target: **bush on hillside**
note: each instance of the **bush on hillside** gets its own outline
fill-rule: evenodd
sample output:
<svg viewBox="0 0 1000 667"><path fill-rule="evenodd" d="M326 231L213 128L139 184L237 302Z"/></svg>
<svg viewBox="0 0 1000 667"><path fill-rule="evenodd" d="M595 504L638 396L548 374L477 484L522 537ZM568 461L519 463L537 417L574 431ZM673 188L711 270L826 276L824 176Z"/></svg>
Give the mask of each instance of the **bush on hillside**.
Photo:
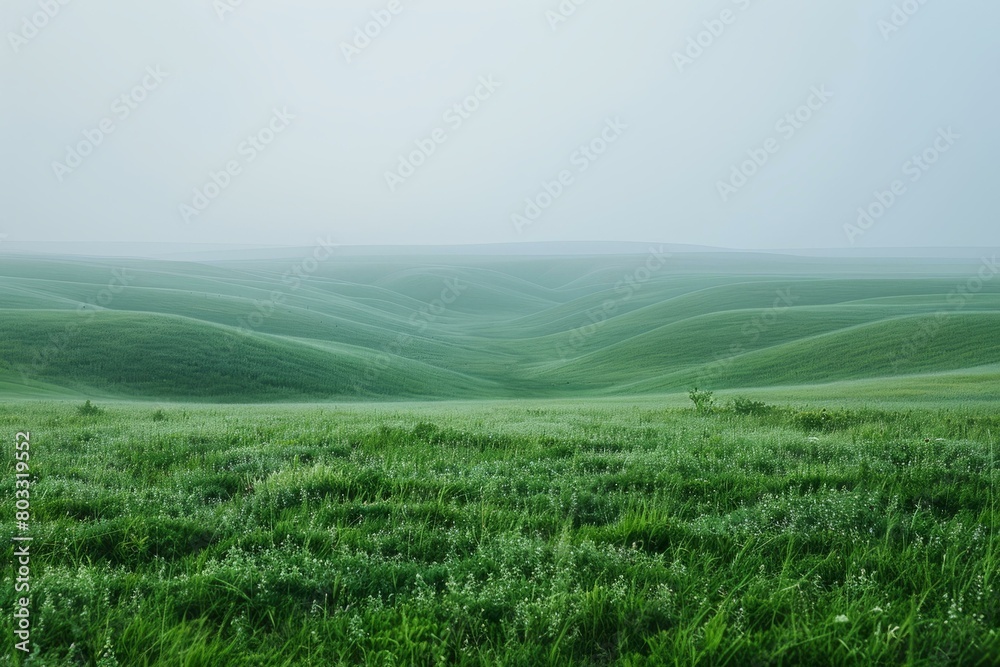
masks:
<svg viewBox="0 0 1000 667"><path fill-rule="evenodd" d="M694 403L696 411L700 413L710 412L714 406L713 392L709 391L702 391L696 387L690 390L689 395L690 400Z"/></svg>
<svg viewBox="0 0 1000 667"><path fill-rule="evenodd" d="M77 407L77 411L78 415L86 417L89 416L95 416L103 414L103 410L92 404L89 399L82 405Z"/></svg>
<svg viewBox="0 0 1000 667"><path fill-rule="evenodd" d="M756 416L765 414L771 411L772 407L763 402L757 401L742 397L736 397L730 403L731 409L738 415L751 415Z"/></svg>

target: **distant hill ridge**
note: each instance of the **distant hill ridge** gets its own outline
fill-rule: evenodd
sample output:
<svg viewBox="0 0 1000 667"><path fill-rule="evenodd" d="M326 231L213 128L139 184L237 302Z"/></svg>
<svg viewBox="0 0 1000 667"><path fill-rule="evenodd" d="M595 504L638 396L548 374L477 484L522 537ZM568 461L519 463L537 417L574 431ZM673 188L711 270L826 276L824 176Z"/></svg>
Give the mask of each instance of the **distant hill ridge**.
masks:
<svg viewBox="0 0 1000 667"><path fill-rule="evenodd" d="M560 255L546 254L467 254L368 256L341 251L322 257L308 249L283 258L180 261L12 255L0 258L0 395L94 395L153 399L233 401L560 397L679 392L696 385L712 389L753 388L881 379L887 382L955 372L985 383L1000 380L990 368L1000 363L1000 279L989 273L979 259L823 258L736 252L681 252L649 245L640 253Z"/></svg>

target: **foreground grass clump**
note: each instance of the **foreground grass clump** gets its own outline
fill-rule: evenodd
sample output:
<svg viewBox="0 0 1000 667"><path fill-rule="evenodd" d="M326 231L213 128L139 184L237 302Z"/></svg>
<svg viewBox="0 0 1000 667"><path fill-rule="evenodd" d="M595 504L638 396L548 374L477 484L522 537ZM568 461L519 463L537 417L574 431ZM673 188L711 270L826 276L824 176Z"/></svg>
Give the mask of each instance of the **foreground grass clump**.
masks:
<svg viewBox="0 0 1000 667"><path fill-rule="evenodd" d="M995 415L953 412L817 411L736 403L710 412L647 409L608 403L322 408L211 408L107 406L85 415L66 404L1 406L4 431L32 430L32 469L37 476L32 492L32 657L4 657L11 664L56 665L504 665L997 664L1000 658L994 451ZM13 516L13 474L0 479L3 513ZM0 605L13 607L13 586L0 590ZM0 629L10 638L10 614L5 614Z"/></svg>

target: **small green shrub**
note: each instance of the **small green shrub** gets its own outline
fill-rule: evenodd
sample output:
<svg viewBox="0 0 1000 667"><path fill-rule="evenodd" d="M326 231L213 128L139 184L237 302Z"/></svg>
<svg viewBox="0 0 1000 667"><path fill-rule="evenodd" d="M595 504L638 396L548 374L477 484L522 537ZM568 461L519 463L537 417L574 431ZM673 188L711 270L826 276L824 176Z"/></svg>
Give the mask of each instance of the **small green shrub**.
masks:
<svg viewBox="0 0 1000 667"><path fill-rule="evenodd" d="M823 409L819 411L804 411L796 413L793 418L795 425L807 431L823 431L830 432L844 430L866 421L864 416L845 410L838 410L830 411Z"/></svg>
<svg viewBox="0 0 1000 667"><path fill-rule="evenodd" d="M829 426L831 421L831 415L824 409L818 412L816 411L803 411L795 415L795 424L806 431L826 430Z"/></svg>
<svg viewBox="0 0 1000 667"><path fill-rule="evenodd" d="M89 399L82 405L77 407L77 412L79 416L89 417L90 416L97 416L103 414L104 411L100 408L92 404Z"/></svg>
<svg viewBox="0 0 1000 667"><path fill-rule="evenodd" d="M709 391L702 391L696 387L690 390L689 395L690 400L694 403L696 411L700 413L709 412L713 409L714 403L713 392Z"/></svg>
<svg viewBox="0 0 1000 667"><path fill-rule="evenodd" d="M736 397L731 401L730 406L733 411L738 415L751 415L755 416L765 414L771 411L771 407L762 401L757 401L742 397Z"/></svg>

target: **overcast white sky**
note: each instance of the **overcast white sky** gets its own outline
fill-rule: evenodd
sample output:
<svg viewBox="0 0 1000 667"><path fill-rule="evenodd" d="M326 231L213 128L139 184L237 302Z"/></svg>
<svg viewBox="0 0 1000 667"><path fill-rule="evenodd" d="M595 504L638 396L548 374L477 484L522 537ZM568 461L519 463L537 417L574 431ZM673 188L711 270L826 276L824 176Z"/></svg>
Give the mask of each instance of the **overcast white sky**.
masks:
<svg viewBox="0 0 1000 667"><path fill-rule="evenodd" d="M322 234L345 244L441 244L579 240L652 241L750 248L1000 245L995 198L1000 149L998 85L1000 3L989 0L858 0L585 1L564 21L553 21L561 0L424 0L372 1L247 0L219 17L226 0L131 2L104 0L6 0L0 9L0 127L3 161L0 236L9 242L100 241L306 245ZM447 140L392 190L385 175L438 128ZM766 161L743 185L720 195L719 182L773 138ZM389 5L401 8L367 45L347 59L342 46ZM898 193L884 215L861 231L845 229L896 180ZM515 226L511 215L526 215L526 198L536 199L565 170L562 192L534 219ZM232 160L240 170L195 217L195 194ZM66 150L97 137L103 120L113 131L78 162ZM478 89L482 98L466 119L444 114ZM815 108L798 127L775 125L809 100ZM678 55L708 27L721 34L702 33L703 51L678 67ZM282 130L260 152L244 141L271 126ZM577 151L603 134L616 139L592 159ZM949 148L924 168L906 162L936 145ZM919 9L890 32L895 4ZM815 86L833 94L824 102L810 95ZM481 76L499 83L494 91L480 85ZM274 120L274 109L295 117Z"/></svg>

